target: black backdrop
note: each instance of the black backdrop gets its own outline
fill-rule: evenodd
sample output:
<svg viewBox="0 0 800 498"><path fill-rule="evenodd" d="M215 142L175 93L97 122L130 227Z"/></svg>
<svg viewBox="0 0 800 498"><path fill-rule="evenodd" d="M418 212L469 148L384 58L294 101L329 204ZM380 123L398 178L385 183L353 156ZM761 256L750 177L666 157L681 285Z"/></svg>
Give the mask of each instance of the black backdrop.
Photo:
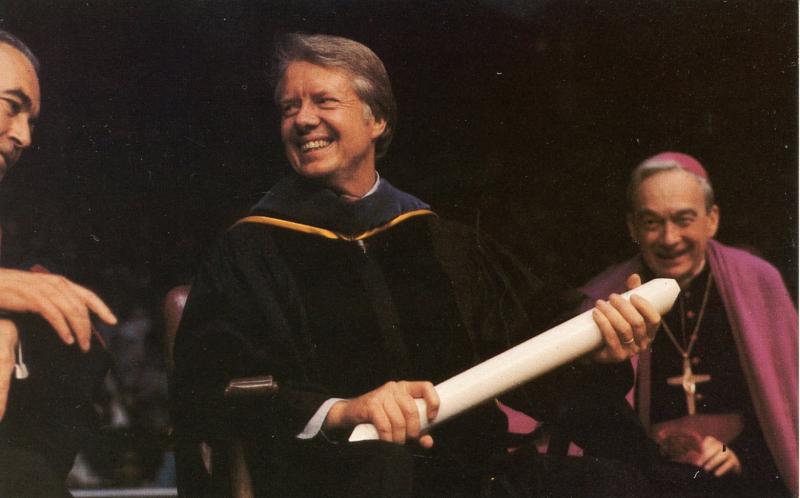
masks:
<svg viewBox="0 0 800 498"><path fill-rule="evenodd" d="M261 2L238 0L1 0L0 25L25 39L42 60L43 111L34 144L0 188L1 207L6 231L5 257L11 260L36 253L107 293L109 268L150 275L143 287L153 299L187 277L206 244L286 170L266 77L270 43L280 31L324 32L352 37L373 48L384 61L392 79L400 111L399 129L388 155L378 166L395 184L427 200L448 216L475 222L512 247L539 273L548 273L576 285L611 263L634 253L624 227L624 186L629 170L644 157L669 148L698 156L710 172L722 211L721 241L751 246L780 268L795 296L797 285L797 6L795 2L679 1L348 1L322 0Z"/></svg>

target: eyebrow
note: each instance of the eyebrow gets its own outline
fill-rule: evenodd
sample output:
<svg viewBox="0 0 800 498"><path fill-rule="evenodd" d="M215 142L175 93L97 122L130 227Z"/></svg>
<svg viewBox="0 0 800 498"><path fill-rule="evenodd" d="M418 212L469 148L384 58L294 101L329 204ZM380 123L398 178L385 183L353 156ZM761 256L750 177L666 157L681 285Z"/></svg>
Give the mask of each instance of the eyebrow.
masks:
<svg viewBox="0 0 800 498"><path fill-rule="evenodd" d="M696 210L691 208L685 208L687 209L682 209L669 216L672 217L678 217L686 215L696 215L698 214ZM661 215L651 210L647 209L642 209L635 214L638 216L650 216L661 217Z"/></svg>
<svg viewBox="0 0 800 498"><path fill-rule="evenodd" d="M3 94L8 95L15 97L21 101L21 105L24 110L30 112L32 108L32 101L28 95L20 88L13 88L2 92ZM30 123L36 123L38 119L38 114L35 116L31 116Z"/></svg>
<svg viewBox="0 0 800 498"><path fill-rule="evenodd" d="M698 216L698 212L694 209L690 208L686 208L688 209L683 209L678 211L671 216L671 218L676 219L681 218L685 216L691 216L695 218Z"/></svg>
<svg viewBox="0 0 800 498"><path fill-rule="evenodd" d="M32 102L30 98L23 90L18 88L13 88L15 89L5 90L3 93L12 95L17 98L21 101L22 105L26 110L30 110L32 106Z"/></svg>
<svg viewBox="0 0 800 498"><path fill-rule="evenodd" d="M337 93L332 91L325 89L309 93L312 98L316 98L328 96L334 98L340 98ZM283 104L303 100L299 97L294 97L290 97L284 98L277 100L278 104Z"/></svg>

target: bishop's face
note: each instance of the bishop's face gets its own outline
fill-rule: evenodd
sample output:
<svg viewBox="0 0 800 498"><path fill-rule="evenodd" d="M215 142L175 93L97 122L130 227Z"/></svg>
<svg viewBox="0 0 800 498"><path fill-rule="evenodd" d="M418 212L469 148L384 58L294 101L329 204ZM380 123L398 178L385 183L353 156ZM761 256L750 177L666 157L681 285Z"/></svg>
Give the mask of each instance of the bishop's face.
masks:
<svg viewBox="0 0 800 498"><path fill-rule="evenodd" d="M23 150L30 146L33 128L33 124L38 116L40 109L40 91L38 79L34 68L28 59L13 46L0 42L0 180L19 158Z"/></svg>
<svg viewBox="0 0 800 498"><path fill-rule="evenodd" d="M704 268L707 243L715 234L718 226L719 214L717 205L707 212L702 189L695 177L684 171L671 171L657 173L647 178L640 184L635 201L634 212L628 219L628 225L632 238L640 244L643 258L647 266L659 277L675 278L683 289Z"/></svg>
<svg viewBox="0 0 800 498"><path fill-rule="evenodd" d="M385 128L385 121L375 119L367 106L354 91L352 84L352 76L346 71L334 68L328 68L297 60L288 66L279 85L278 98L282 116L281 134L288 160L295 171L302 176L318 181L341 193L359 196L367 192L375 181L375 142Z"/></svg>

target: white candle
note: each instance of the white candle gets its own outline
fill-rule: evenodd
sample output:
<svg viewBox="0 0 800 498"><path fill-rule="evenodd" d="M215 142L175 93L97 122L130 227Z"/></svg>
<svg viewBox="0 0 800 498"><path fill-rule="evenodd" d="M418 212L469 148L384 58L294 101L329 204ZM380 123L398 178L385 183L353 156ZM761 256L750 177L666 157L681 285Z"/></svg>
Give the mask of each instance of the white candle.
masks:
<svg viewBox="0 0 800 498"><path fill-rule="evenodd" d="M591 309L453 377L435 386L440 399L440 409L434 421L427 421L425 402L421 399L416 400L420 414L421 428L425 431L442 422L482 403L498 396L600 347L603 343L602 335L591 315ZM655 279L622 295L630 300L630 295L637 295L648 300L657 312L664 316L670 309L681 290L674 279ZM374 440L379 438L373 424L359 424L352 433L348 441Z"/></svg>

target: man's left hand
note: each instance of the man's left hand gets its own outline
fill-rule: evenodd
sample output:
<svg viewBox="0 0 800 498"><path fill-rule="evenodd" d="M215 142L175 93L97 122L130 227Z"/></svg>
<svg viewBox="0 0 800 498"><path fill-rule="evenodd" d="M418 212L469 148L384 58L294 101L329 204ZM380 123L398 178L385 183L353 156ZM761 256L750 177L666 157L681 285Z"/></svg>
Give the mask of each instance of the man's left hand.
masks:
<svg viewBox="0 0 800 498"><path fill-rule="evenodd" d="M592 314L595 321L603 336L604 346L592 355L593 360L602 363L610 363L623 361L647 348L654 337L660 323L661 317L648 301L638 296L632 296L629 301L618 294L612 294L607 301L598 300ZM627 281L628 288L632 289L641 285L641 279L638 274L632 274Z"/></svg>
<svg viewBox="0 0 800 498"><path fill-rule="evenodd" d="M733 450L717 439L711 436L707 436L702 440L700 456L695 463L707 472L713 472L714 476L720 477L731 472L737 474L741 473L741 464L737 456Z"/></svg>
<svg viewBox="0 0 800 498"><path fill-rule="evenodd" d="M16 349L18 338L16 325L10 320L6 319L0 319L0 421L3 417L5 412L10 387L11 379L14 370Z"/></svg>

